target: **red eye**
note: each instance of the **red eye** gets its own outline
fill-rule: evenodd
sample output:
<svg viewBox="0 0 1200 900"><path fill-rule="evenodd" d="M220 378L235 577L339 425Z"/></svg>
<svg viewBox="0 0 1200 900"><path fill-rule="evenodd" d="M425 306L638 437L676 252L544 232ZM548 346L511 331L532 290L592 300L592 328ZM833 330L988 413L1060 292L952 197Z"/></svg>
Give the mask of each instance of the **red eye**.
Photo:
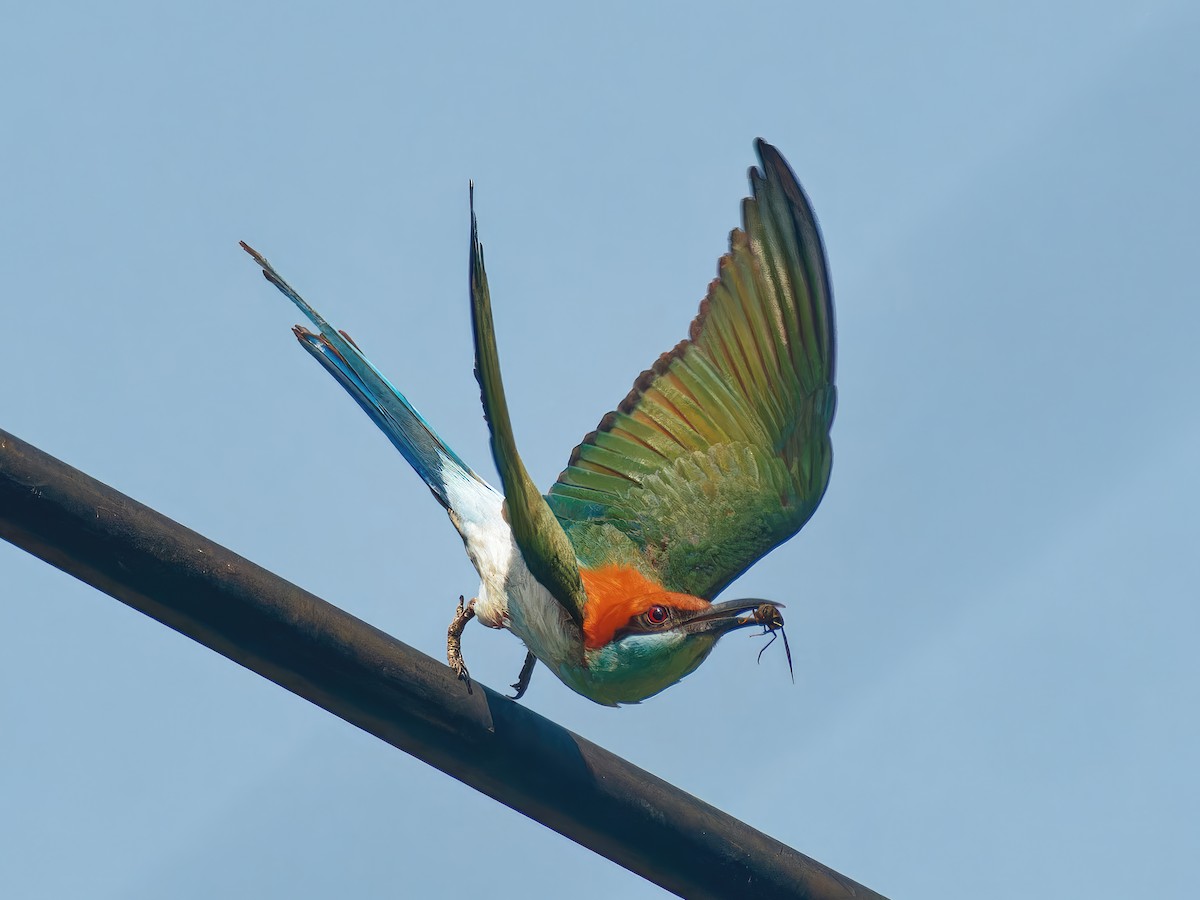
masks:
<svg viewBox="0 0 1200 900"><path fill-rule="evenodd" d="M654 605L648 609L644 615L646 622L651 625L658 626L664 624L668 618L668 611L664 606L658 605Z"/></svg>

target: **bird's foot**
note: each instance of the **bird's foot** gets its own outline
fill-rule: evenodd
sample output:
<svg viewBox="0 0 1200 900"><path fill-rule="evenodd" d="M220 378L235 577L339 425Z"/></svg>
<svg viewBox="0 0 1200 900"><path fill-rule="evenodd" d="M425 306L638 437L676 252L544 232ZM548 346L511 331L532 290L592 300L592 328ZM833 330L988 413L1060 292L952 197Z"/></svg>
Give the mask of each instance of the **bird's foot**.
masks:
<svg viewBox="0 0 1200 900"><path fill-rule="evenodd" d="M510 695L510 699L516 700L521 698L527 690L531 680L532 673L537 661L537 657L531 652L527 652L526 657L517 681L510 686L517 692L513 695Z"/></svg>
<svg viewBox="0 0 1200 900"><path fill-rule="evenodd" d="M472 693L472 683L461 652L461 636L466 625L475 615L474 607L477 599L464 603L464 597L460 595L455 616L450 625L447 632L447 657L449 665L459 679L465 682L469 693Z"/></svg>

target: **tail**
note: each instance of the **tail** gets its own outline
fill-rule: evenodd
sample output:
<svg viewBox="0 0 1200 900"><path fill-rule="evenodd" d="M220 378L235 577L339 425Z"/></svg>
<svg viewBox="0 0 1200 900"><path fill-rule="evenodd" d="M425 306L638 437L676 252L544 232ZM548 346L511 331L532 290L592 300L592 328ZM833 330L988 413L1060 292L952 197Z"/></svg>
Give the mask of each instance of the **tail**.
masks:
<svg viewBox="0 0 1200 900"><path fill-rule="evenodd" d="M293 329L304 348L328 371L359 404L421 477L442 506L453 513L452 497L464 495L463 487L474 495L481 489L495 492L445 444L404 396L390 384L362 354L348 336L332 328L275 270L265 258L242 241L241 246L261 267L266 278L296 305L320 332L314 333L300 326Z"/></svg>

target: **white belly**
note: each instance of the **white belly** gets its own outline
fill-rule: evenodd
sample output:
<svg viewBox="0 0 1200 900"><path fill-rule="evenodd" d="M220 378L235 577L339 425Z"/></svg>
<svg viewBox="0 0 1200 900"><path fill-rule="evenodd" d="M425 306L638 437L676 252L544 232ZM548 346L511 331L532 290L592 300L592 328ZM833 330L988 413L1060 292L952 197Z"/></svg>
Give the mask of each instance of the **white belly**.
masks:
<svg viewBox="0 0 1200 900"><path fill-rule="evenodd" d="M577 627L562 606L533 576L520 553L511 530L502 513L503 497L489 486L473 481L447 486L453 510L451 517L463 538L468 556L481 578L475 611L478 619L488 627L509 629L519 637L533 654L556 671L565 664L581 664L582 644Z"/></svg>

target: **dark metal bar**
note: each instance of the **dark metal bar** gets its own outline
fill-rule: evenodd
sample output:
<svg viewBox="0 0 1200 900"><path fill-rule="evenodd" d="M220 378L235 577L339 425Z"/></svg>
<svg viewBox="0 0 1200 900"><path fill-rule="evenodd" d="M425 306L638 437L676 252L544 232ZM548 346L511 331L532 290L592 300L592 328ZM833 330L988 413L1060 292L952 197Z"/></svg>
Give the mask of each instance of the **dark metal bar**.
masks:
<svg viewBox="0 0 1200 900"><path fill-rule="evenodd" d="M522 813L673 892L688 897L821 898L880 898L877 894L525 708L479 685L469 695L448 668L345 612L0 430L0 536L16 545Z"/></svg>

